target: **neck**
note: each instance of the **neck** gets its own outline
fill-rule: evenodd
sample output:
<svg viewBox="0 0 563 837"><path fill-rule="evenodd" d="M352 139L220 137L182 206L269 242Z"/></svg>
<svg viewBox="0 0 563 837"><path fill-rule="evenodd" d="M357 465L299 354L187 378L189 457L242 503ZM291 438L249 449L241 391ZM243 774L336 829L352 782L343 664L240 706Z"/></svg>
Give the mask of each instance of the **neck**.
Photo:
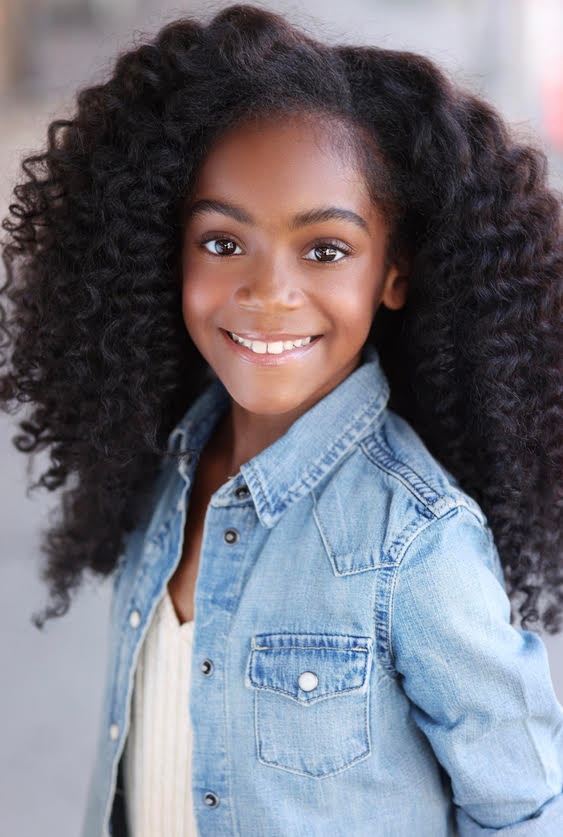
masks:
<svg viewBox="0 0 563 837"><path fill-rule="evenodd" d="M287 432L289 428L299 415L299 411L292 411L288 414L268 416L251 413L232 401L230 409L218 426L214 446L216 450L220 450L225 462L227 476L234 476L240 470L240 466L253 458Z"/></svg>
<svg viewBox="0 0 563 837"><path fill-rule="evenodd" d="M241 465L249 461L285 434L296 420L339 384L359 366L360 354L348 365L338 375L312 394L307 400L285 413L269 415L250 412L231 399L230 409L219 424L213 439L213 446L224 465L226 475L233 476L237 474Z"/></svg>

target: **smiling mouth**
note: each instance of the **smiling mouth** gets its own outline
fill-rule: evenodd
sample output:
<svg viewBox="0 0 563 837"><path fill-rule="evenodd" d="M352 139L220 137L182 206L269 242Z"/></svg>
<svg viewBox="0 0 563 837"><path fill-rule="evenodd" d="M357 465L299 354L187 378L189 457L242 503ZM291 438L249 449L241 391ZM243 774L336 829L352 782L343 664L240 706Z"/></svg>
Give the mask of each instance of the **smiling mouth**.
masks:
<svg viewBox="0 0 563 837"><path fill-rule="evenodd" d="M226 332L232 341L243 346L256 354L265 354L280 355L308 345L321 335L316 335L290 340L277 340L273 341L253 340L248 339L232 332L228 331Z"/></svg>

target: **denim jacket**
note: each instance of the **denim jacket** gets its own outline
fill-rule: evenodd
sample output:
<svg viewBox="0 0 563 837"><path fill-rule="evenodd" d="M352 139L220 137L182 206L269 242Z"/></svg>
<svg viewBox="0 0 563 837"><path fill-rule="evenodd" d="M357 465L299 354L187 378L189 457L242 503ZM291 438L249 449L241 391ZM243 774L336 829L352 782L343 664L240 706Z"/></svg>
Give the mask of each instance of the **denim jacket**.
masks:
<svg viewBox="0 0 563 837"><path fill-rule="evenodd" d="M484 513L428 451L409 425L386 407L389 390L374 349L366 349L363 364L291 426L287 433L247 463L214 494L207 509L195 596L195 617L189 710L193 728L192 791L199 834L205 837L437 837L494 834L533 837L563 836L563 713L553 693L545 648L536 634L513 629L496 549ZM226 391L216 379L193 406L170 437L170 450L186 454L164 462L146 517L129 538L116 572L111 621L109 667L97 761L93 774L83 837L126 834L118 819L120 759L127 739L136 660L157 604L180 558L187 503L199 453L230 402Z"/></svg>

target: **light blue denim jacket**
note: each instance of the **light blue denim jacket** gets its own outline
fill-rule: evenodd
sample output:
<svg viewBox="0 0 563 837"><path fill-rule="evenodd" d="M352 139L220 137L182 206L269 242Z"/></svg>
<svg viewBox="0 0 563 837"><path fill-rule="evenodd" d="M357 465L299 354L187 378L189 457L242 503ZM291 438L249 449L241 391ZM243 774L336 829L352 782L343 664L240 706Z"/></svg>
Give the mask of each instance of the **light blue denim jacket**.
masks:
<svg viewBox="0 0 563 837"><path fill-rule="evenodd" d="M373 349L366 349L362 365L214 494L207 511L195 597L195 624L189 705L194 737L192 791L199 834L203 837L429 837L496 834L531 837L563 836L563 713L553 693L545 649L537 635L512 629L496 548L483 513L429 453L413 430L387 407L388 386ZM171 451L187 451L183 459L164 463L146 519L130 537L116 573L111 622L109 669L98 756L93 775L83 837L108 835L120 757L126 742L136 661L155 608L180 558L187 502L198 455L230 401L223 387L215 380L170 436Z"/></svg>

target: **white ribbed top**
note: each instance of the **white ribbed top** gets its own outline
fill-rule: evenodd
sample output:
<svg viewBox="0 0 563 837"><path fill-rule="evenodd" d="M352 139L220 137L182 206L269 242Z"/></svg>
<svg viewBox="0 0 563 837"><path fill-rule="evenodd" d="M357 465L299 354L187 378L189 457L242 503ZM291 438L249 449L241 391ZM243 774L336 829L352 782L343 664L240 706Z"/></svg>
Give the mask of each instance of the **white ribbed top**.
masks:
<svg viewBox="0 0 563 837"><path fill-rule="evenodd" d="M136 670L131 712L131 724L124 756L124 787L127 815L131 837L196 837L197 830L193 809L191 785L191 758L192 734L189 711L190 670L194 621L180 624L167 588L158 605L141 650Z"/></svg>

